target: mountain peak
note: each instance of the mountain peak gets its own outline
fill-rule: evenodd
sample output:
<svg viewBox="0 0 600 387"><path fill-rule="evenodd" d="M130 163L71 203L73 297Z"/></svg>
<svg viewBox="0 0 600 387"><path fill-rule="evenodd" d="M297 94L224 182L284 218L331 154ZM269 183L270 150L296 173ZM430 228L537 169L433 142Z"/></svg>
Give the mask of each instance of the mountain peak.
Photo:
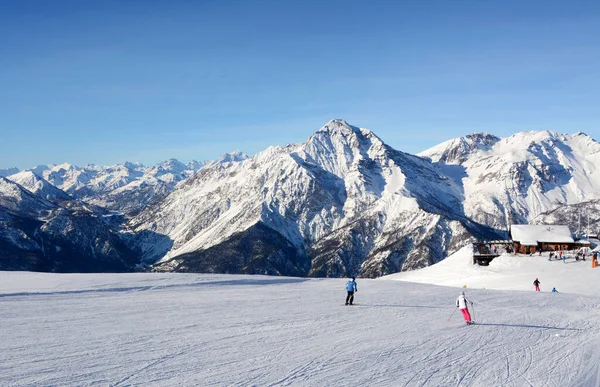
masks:
<svg viewBox="0 0 600 387"><path fill-rule="evenodd" d="M186 168L185 164L174 158L170 158L170 159L164 161L158 164L160 166L167 168L179 170L182 170L186 169Z"/></svg>
<svg viewBox="0 0 600 387"><path fill-rule="evenodd" d="M321 128L320 128L318 132L328 132L333 133L331 132L345 131L360 132L360 129L347 123L344 119L332 119Z"/></svg>
<svg viewBox="0 0 600 387"><path fill-rule="evenodd" d="M466 160L470 155L478 151L486 151L492 148L495 144L501 140L499 137L483 132L475 132L465 136L452 139L419 153L418 156L430 158L432 162L438 162L446 164L460 164Z"/></svg>
<svg viewBox="0 0 600 387"><path fill-rule="evenodd" d="M29 179L33 181L40 180L44 180L41 176L30 170L23 170L9 176L8 177L9 180L16 181L13 179L18 177L22 178L26 178Z"/></svg>
<svg viewBox="0 0 600 387"><path fill-rule="evenodd" d="M248 156L242 152L240 151L232 151L234 152L229 152L222 155L217 161L222 163L223 162L235 162L242 161L248 158Z"/></svg>
<svg viewBox="0 0 600 387"><path fill-rule="evenodd" d="M72 198L68 194L54 186L42 177L30 170L25 170L9 176L8 179L24 188L30 192L39 196L49 201L64 200L71 200Z"/></svg>
<svg viewBox="0 0 600 387"><path fill-rule="evenodd" d="M43 175L45 171L49 171L50 169L55 167L55 165L51 164L47 164L49 165L39 165L35 166L29 170L39 176L43 176Z"/></svg>
<svg viewBox="0 0 600 387"><path fill-rule="evenodd" d="M125 168L129 169L133 169L132 170L139 168L143 168L144 166L142 163L138 162L132 162L126 161L122 164Z"/></svg>
<svg viewBox="0 0 600 387"><path fill-rule="evenodd" d="M32 213L36 213L42 210L46 210L54 207L54 205L38 196L16 182L4 177L0 177L0 206L14 212L27 214Z"/></svg>
<svg viewBox="0 0 600 387"><path fill-rule="evenodd" d="M78 169L77 167L71 164L65 162L65 163L60 164L55 166L50 169L53 171L58 171L63 170L68 171Z"/></svg>

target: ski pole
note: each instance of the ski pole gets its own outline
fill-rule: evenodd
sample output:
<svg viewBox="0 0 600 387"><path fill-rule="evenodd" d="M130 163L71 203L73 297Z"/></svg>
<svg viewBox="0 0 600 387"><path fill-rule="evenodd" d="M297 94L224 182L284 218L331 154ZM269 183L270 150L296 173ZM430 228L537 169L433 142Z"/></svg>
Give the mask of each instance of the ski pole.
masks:
<svg viewBox="0 0 600 387"><path fill-rule="evenodd" d="M471 304L471 305L473 312L473 316L472 320L475 320L475 317L474 304Z"/></svg>
<svg viewBox="0 0 600 387"><path fill-rule="evenodd" d="M447 321L450 321L451 318L456 311L457 309L458 311L458 307L456 307L455 311L454 309L451 315L450 316Z"/></svg>

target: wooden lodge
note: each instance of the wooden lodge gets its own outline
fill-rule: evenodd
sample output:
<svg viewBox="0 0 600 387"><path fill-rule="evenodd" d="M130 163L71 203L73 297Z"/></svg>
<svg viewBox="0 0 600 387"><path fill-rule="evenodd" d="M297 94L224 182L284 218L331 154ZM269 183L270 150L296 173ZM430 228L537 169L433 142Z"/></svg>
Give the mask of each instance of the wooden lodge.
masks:
<svg viewBox="0 0 600 387"><path fill-rule="evenodd" d="M575 241L569 227L565 225L510 225L509 235L512 240L514 252L525 254L532 254L541 251L575 250L583 247L590 247L589 241Z"/></svg>

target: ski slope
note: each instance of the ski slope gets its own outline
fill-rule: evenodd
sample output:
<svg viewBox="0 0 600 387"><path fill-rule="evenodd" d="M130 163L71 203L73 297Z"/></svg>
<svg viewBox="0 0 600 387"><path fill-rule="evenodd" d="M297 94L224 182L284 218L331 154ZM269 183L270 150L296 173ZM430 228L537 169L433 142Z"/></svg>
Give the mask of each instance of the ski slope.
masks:
<svg viewBox="0 0 600 387"><path fill-rule="evenodd" d="M523 255L504 254L492 261L489 266L472 265L472 258L471 247L467 246L451 256L436 264L420 270L398 273L382 277L384 279L404 281L447 286L486 289L509 290L521 290L526 291L534 289L533 282L537 277L541 283L541 291L550 291L554 286L560 293L575 293L585 295L600 296L600 268L591 268L591 259L575 261L573 253L567 252L566 263L556 259L549 261L547 252L542 255L535 254L531 256Z"/></svg>
<svg viewBox="0 0 600 387"><path fill-rule="evenodd" d="M473 315L479 325L465 326L460 315L453 303L460 289L399 281L358 279L357 306L343 306L345 280L250 276L182 274L47 274L16 272L0 272L0 381L6 386L177 386L181 385L216 386L488 386L600 386L599 298L591 296L546 292L467 289L467 295L475 302Z"/></svg>

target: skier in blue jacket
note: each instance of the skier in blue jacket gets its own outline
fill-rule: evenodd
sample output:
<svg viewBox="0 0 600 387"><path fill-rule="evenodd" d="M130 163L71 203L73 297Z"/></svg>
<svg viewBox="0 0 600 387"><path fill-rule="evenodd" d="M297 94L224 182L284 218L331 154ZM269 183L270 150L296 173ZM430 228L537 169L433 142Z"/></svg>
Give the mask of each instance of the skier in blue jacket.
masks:
<svg viewBox="0 0 600 387"><path fill-rule="evenodd" d="M357 284L354 277L353 276L351 281L350 279L346 284L347 296L345 305L353 305L354 295L355 292L357 292Z"/></svg>

